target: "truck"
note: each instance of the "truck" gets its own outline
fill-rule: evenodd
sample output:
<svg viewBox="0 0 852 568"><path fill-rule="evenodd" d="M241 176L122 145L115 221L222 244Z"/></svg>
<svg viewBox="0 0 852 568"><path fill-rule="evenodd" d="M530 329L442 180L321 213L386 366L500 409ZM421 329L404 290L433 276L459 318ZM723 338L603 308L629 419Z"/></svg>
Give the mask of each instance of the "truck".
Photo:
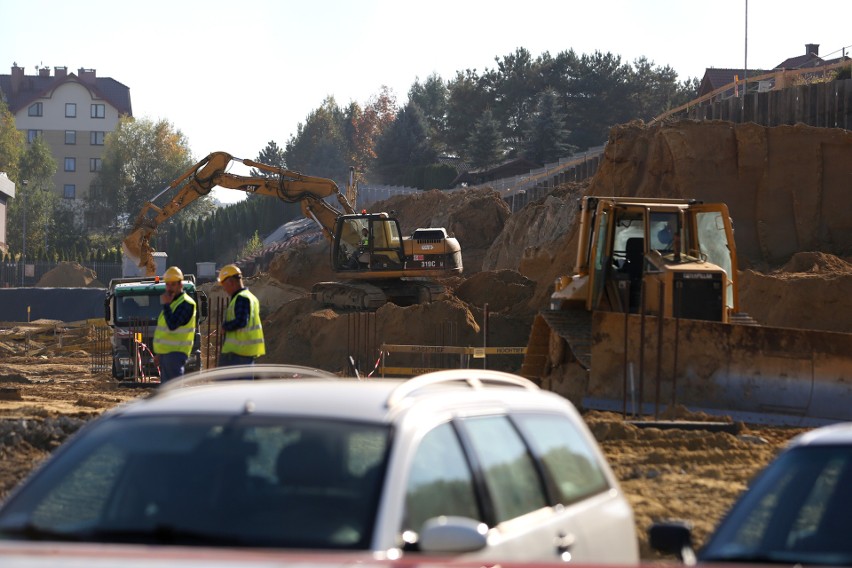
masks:
<svg viewBox="0 0 852 568"><path fill-rule="evenodd" d="M738 289L739 271L733 225L726 204L687 199L587 196L582 199L579 215L576 261L572 273L557 277L548 308L536 314L520 374L550 388L571 390L585 408L648 414L679 405L711 413L723 413L748 421L811 425L840 420L852 420L852 407L847 403L852 395L852 334L763 326L740 309Z"/></svg>
<svg viewBox="0 0 852 568"><path fill-rule="evenodd" d="M418 228L409 236L402 236L399 220L387 212L368 213L365 209L357 213L351 202L357 191L354 169L350 168L349 185L345 195L333 180L236 157L224 152L213 152L185 172L143 205L122 245L124 254L135 261L145 274L154 275L157 269L151 240L158 226L215 187L244 191L249 194L269 196L300 205L304 217L315 221L330 245L330 262L336 281L314 283L311 291L314 298L322 304L344 309L374 310L389 302L404 305L427 303L443 296L446 289L435 279L462 273L463 268L461 247L458 240L439 227ZM259 171L261 175L242 176L227 171L234 161ZM172 190L178 190L166 203L159 207L155 201ZM337 207L330 204L327 199L337 200Z"/></svg>
<svg viewBox="0 0 852 568"><path fill-rule="evenodd" d="M119 381L131 381L135 382L155 380L159 379L159 371L154 361L153 348L153 336L162 307L160 297L165 291L165 284L159 275L111 279L109 283L104 302L104 315L107 325L112 329L111 340L112 376ZM208 316L208 299L206 294L197 288L195 275L184 274L183 290L196 301L197 309L195 340L186 364L186 372L202 370L200 325Z"/></svg>

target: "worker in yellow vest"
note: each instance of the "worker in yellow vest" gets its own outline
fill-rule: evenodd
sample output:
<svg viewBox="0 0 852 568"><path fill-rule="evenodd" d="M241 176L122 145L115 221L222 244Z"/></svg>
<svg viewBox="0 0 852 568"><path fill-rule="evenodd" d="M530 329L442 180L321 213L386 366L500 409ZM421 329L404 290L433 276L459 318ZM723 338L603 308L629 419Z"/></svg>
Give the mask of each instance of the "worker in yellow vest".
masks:
<svg viewBox="0 0 852 568"><path fill-rule="evenodd" d="M219 273L218 280L230 298L222 324L224 339L218 365L223 366L253 364L256 358L265 354L265 342L260 317L260 305L258 300L243 284L242 273L238 266L231 264L222 268Z"/></svg>
<svg viewBox="0 0 852 568"><path fill-rule="evenodd" d="M155 362L159 366L161 384L184 374L186 361L192 350L196 327L196 302L183 290L183 273L178 267L173 266L167 269L163 277L165 284L165 291L160 297L163 308L158 318L153 341L153 351L155 355Z"/></svg>

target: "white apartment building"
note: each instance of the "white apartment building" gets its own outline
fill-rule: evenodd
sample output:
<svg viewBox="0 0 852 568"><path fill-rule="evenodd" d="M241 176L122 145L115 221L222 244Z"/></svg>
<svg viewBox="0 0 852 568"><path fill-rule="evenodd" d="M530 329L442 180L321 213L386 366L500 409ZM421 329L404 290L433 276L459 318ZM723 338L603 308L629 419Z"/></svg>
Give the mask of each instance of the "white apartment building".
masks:
<svg viewBox="0 0 852 568"><path fill-rule="evenodd" d="M57 164L57 171L54 178L54 189L63 199L80 200L87 197L92 180L101 168L106 134L116 129L120 115L132 116L129 88L114 79L97 77L95 69L80 68L77 74L67 72L67 67L55 67L52 76L50 67L39 68L36 75L26 75L24 69L14 63L10 75L0 75L0 91L15 119L17 128L26 134L29 143L38 135L47 143Z"/></svg>

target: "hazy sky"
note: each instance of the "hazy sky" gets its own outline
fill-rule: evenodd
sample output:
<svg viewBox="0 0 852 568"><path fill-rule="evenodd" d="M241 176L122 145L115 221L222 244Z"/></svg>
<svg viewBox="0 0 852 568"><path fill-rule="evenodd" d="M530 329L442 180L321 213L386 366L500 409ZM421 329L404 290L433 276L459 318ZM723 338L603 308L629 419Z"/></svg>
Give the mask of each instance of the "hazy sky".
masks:
<svg viewBox="0 0 852 568"><path fill-rule="evenodd" d="M674 67L681 79L702 77L706 67L742 67L746 59L746 0L639 0L577 1L431 0L427 2L374 0L329 1L247 0L225 2L218 0L121 0L0 0L0 72L8 74L14 62L33 75L40 66L96 69L98 76L113 78L129 87L134 117L165 118L186 135L196 159L220 150L242 158L254 158L271 139L283 147L306 116L331 94L342 107L353 100L363 105L386 84L402 103L412 82L436 73L446 80L459 70L495 68L495 59L523 46L536 56L548 50L552 54L573 48L578 54L610 51L629 63L643 55L658 65ZM791 1L787 0L752 0L748 3L747 58L749 68L772 68L788 57L804 54L805 43L820 43L820 56L839 57L841 48L852 46L852 0Z"/></svg>

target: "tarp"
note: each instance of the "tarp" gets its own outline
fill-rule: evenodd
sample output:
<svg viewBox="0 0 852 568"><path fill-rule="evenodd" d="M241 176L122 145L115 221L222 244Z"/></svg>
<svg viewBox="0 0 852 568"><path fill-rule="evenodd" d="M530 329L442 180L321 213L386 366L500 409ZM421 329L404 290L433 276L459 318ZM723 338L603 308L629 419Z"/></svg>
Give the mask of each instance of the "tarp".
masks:
<svg viewBox="0 0 852 568"><path fill-rule="evenodd" d="M67 322L104 317L104 301L106 293L106 288L47 288L24 287L20 288L0 288L0 321L22 322L46 319L58 320ZM28 306L30 310L29 319L27 312Z"/></svg>

